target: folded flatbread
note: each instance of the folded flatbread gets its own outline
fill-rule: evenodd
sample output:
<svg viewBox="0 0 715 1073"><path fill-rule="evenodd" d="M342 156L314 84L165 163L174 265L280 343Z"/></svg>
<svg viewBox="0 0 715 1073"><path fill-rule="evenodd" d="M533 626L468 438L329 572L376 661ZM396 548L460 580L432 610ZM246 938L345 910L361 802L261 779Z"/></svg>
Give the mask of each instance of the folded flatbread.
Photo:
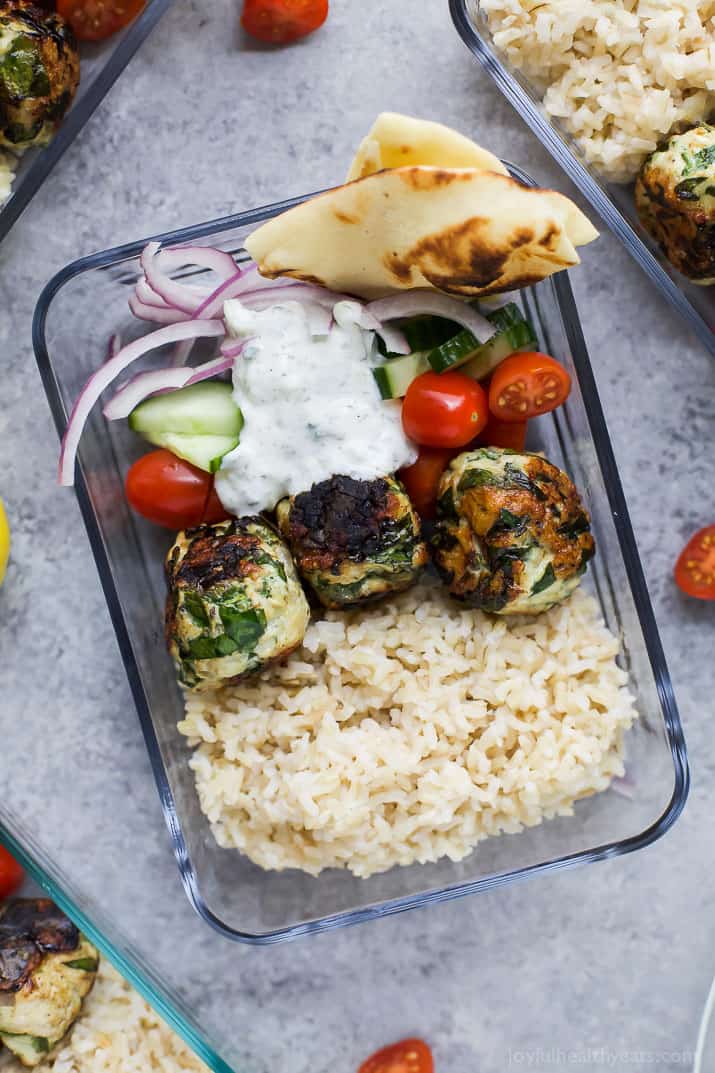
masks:
<svg viewBox="0 0 715 1073"><path fill-rule="evenodd" d="M246 240L246 247L265 277L289 276L369 299L410 288L429 287L456 295L476 297L532 284L580 261L576 248L595 239L599 234L575 204L558 192L526 187L503 173L475 168L414 165L380 171L316 197L265 223Z"/></svg>
<svg viewBox="0 0 715 1073"><path fill-rule="evenodd" d="M439 123L390 112L386 112L379 115L370 131L361 144L349 170L346 181L350 182L381 170L406 166L423 165L447 168L477 168L507 175L507 170L498 157L463 135Z"/></svg>

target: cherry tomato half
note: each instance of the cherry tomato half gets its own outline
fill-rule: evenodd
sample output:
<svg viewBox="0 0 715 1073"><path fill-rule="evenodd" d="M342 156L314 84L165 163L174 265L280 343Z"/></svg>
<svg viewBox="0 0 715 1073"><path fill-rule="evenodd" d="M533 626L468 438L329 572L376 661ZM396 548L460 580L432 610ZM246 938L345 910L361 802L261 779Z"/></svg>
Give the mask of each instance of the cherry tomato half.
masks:
<svg viewBox="0 0 715 1073"><path fill-rule="evenodd" d="M144 455L133 464L127 475L125 487L127 499L135 511L156 524L175 530L193 527L202 523L214 523L229 517L215 492L213 476L200 470L163 449L159 449Z"/></svg>
<svg viewBox="0 0 715 1073"><path fill-rule="evenodd" d="M12 895L19 889L23 882L24 878L24 871L20 864L16 861L4 847L0 844L0 899L6 898Z"/></svg>
<svg viewBox="0 0 715 1073"><path fill-rule="evenodd" d="M522 421L549 412L562 404L570 394L571 377L561 364L548 355L535 352L513 353L498 365L492 376L489 392L489 406L492 413L503 421Z"/></svg>
<svg viewBox="0 0 715 1073"><path fill-rule="evenodd" d="M464 374L457 372L436 373L427 372L416 377L409 386L403 403L402 420L406 435L418 444L436 447L462 447L471 441L485 426L488 415L488 401L485 391L476 381Z"/></svg>
<svg viewBox="0 0 715 1073"><path fill-rule="evenodd" d="M418 1039L407 1039L377 1051L360 1066L358 1073L434 1073L434 1065L432 1053L427 1044Z"/></svg>
<svg viewBox="0 0 715 1073"><path fill-rule="evenodd" d="M145 6L146 0L57 0L56 6L58 13L66 19L78 39L85 41L100 41L110 36L132 21Z"/></svg>
<svg viewBox="0 0 715 1073"><path fill-rule="evenodd" d="M675 580L681 590L690 596L705 600L715 600L715 525L710 525L696 532L688 542L678 558L675 568Z"/></svg>
<svg viewBox="0 0 715 1073"><path fill-rule="evenodd" d="M434 448L421 446L415 463L399 471L398 476L405 486L413 506L422 519L431 519L435 517L437 493L440 478L458 449Z"/></svg>
<svg viewBox="0 0 715 1073"><path fill-rule="evenodd" d="M270 44L286 44L314 32L325 22L329 9L328 0L245 0L240 23L246 31L257 39Z"/></svg>

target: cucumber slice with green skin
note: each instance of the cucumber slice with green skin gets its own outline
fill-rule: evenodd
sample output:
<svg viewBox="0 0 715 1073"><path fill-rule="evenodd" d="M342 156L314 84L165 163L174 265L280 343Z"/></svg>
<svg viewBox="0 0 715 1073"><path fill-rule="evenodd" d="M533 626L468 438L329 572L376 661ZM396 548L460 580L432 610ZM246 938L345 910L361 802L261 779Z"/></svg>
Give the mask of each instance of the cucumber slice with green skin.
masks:
<svg viewBox="0 0 715 1073"><path fill-rule="evenodd" d="M412 381L420 374L429 370L430 366L424 353L418 352L391 359L386 363L373 369L373 374L383 400L403 397Z"/></svg>
<svg viewBox="0 0 715 1073"><path fill-rule="evenodd" d="M185 460L205 472L214 473L219 469L223 457L239 444L239 436L197 435L168 433L153 435L144 434L146 439L158 446L166 448L178 457Z"/></svg>
<svg viewBox="0 0 715 1073"><path fill-rule="evenodd" d="M86 957L64 962L65 966L70 968L87 972L96 972L99 964L97 959Z"/></svg>
<svg viewBox="0 0 715 1073"><path fill-rule="evenodd" d="M223 456L238 445L243 422L242 413L233 400L231 384L221 382L206 381L145 400L129 415L129 426L152 444L165 448L204 471L211 473L218 471Z"/></svg>
<svg viewBox="0 0 715 1073"><path fill-rule="evenodd" d="M241 412L234 402L231 384L217 381L205 381L145 400L134 409L128 418L130 428L153 442L152 436L174 433L189 436L214 436L239 437L243 422Z"/></svg>
<svg viewBox="0 0 715 1073"><path fill-rule="evenodd" d="M445 342L460 331L461 326L455 322L434 316L421 316L406 322L398 322L399 326L406 338L413 352L420 351L429 351Z"/></svg>
<svg viewBox="0 0 715 1073"><path fill-rule="evenodd" d="M4 1043L7 1048L24 1064L31 1067L38 1065L49 1052L51 1048L50 1041L44 1037L7 1033L0 1033L0 1043Z"/></svg>
<svg viewBox="0 0 715 1073"><path fill-rule="evenodd" d="M483 379L507 356L517 350L536 345L537 341L532 326L513 302L486 315L488 320L495 326L497 332L486 342L481 344L471 332L463 330L440 346L429 352L428 359L431 368L438 373L459 368L476 379Z"/></svg>

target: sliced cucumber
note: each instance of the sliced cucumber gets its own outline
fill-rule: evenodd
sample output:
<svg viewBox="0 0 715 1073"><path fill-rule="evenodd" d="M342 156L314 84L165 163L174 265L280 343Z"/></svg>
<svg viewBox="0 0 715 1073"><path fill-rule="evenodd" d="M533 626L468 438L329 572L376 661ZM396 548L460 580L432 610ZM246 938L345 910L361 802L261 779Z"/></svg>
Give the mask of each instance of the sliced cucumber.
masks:
<svg viewBox="0 0 715 1073"><path fill-rule="evenodd" d="M0 1043L4 1043L7 1048L18 1057L24 1065L32 1067L38 1065L50 1051L50 1041L45 1037L7 1033L0 1033Z"/></svg>
<svg viewBox="0 0 715 1073"><path fill-rule="evenodd" d="M488 375L509 353L536 344L537 340L532 326L514 303L510 303L487 314L487 319L497 328L495 333L486 343L480 343L470 331L464 330L428 353L428 360L431 368L438 373L457 368L479 380Z"/></svg>
<svg viewBox="0 0 715 1073"><path fill-rule="evenodd" d="M150 442L167 449L180 458L184 459L205 472L214 473L219 469L222 458L239 444L239 436L232 437L208 435L198 435L194 436L170 433L164 433L153 437L147 436Z"/></svg>
<svg viewBox="0 0 715 1073"><path fill-rule="evenodd" d="M150 436L169 432L195 436L202 435L236 437L240 434L243 422L241 411L233 401L231 384L215 381L206 381L150 398L139 404L129 416L129 427L152 441Z"/></svg>
<svg viewBox="0 0 715 1073"><path fill-rule="evenodd" d="M405 322L399 322L399 326L406 338L413 352L430 350L440 345L460 331L460 327L458 323L434 316L420 316Z"/></svg>
<svg viewBox="0 0 715 1073"><path fill-rule="evenodd" d="M214 472L219 468L222 457L238 445L244 418L233 400L231 385L223 382L207 381L148 399L135 408L129 418L129 426L151 443L165 448L206 472Z"/></svg>
<svg viewBox="0 0 715 1073"><path fill-rule="evenodd" d="M393 359L373 369L374 376L383 399L392 399L404 396L410 384L416 377L430 368L426 355L420 351Z"/></svg>

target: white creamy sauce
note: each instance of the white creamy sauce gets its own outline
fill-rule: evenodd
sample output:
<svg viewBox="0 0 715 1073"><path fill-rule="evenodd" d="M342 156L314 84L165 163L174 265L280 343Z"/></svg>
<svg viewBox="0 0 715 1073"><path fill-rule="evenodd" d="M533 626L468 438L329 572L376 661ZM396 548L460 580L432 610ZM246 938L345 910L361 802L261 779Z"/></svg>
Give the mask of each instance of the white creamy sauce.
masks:
<svg viewBox="0 0 715 1073"><path fill-rule="evenodd" d="M342 301L334 309L335 322L329 332L314 335L316 310L296 302L286 302L261 311L247 310L238 299L225 302L224 315L231 336L248 339L233 369L234 399L245 417L239 445L224 458L216 477L217 492L226 508L239 516L273 508L282 497L306 491L314 484L338 474L365 480L383 476L415 461L418 452L402 431L400 402L382 400L371 370L379 363L374 334L355 324L356 304Z"/></svg>

